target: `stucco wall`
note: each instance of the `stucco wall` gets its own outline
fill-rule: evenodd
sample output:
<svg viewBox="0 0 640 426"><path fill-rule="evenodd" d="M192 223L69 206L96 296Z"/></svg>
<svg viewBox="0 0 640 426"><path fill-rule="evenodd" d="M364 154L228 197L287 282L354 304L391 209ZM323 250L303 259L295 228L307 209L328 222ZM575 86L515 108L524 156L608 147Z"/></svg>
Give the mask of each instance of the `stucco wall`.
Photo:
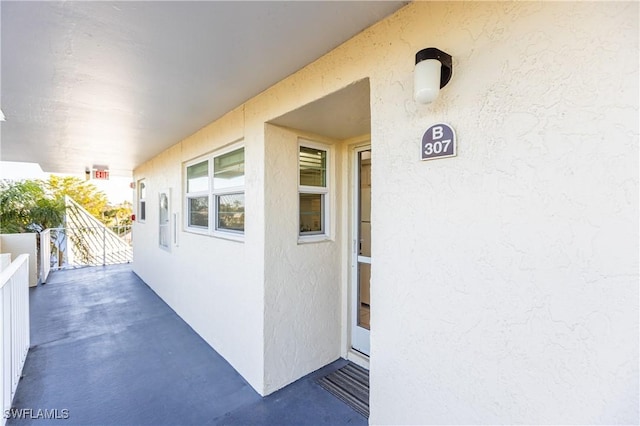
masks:
<svg viewBox="0 0 640 426"><path fill-rule="evenodd" d="M262 394L290 381L334 350L320 351L317 345L295 354L286 342L307 343L310 336L278 321L294 319L305 303L294 282L305 275L294 267L309 249L282 239L279 230L290 232L290 224L276 214L277 198L291 197L270 184L291 182L273 172L281 167L294 172L290 144L275 150L265 138L265 122L368 76L371 85L372 203L371 424L473 424L522 423L539 424L638 423L638 3L416 2L361 34L135 171L136 178L147 177L153 202L158 187L173 187L173 210L181 206L180 163L244 137L247 159L246 239L244 244L183 233L170 255L157 248L157 213L150 202L147 225L136 225L134 263L137 272ZM416 51L433 45L454 56L453 78L433 105L417 105L412 98L413 59ZM458 135L458 157L428 162L419 161L420 138L429 125L442 121L452 124ZM272 265L277 256L268 249L277 249L290 266ZM329 348L334 346L333 333L320 332ZM322 256L337 262L327 251Z"/></svg>
<svg viewBox="0 0 640 426"><path fill-rule="evenodd" d="M545 424L638 424L638 4L593 2L493 3L441 3L419 2L397 14L386 23L390 31L373 42L393 46L379 55L383 73L372 78L373 202L373 256L371 364L371 424L485 424L508 423ZM453 78L434 105L424 106L412 102L412 53L433 45L454 56ZM428 125L441 121L450 123L457 131L459 146L456 158L425 162L418 161L420 138Z"/></svg>
<svg viewBox="0 0 640 426"><path fill-rule="evenodd" d="M243 109L230 112L222 119L195 134L134 171L136 180L144 178L147 185L147 215L145 223L134 223L134 271L197 332L226 359L257 389L261 389L263 378L263 309L263 266L262 247L263 233L254 229L260 225L262 186L246 185L247 230L245 243L206 236L183 231L183 214L182 163L241 140L243 135ZM170 253L158 246L158 193L167 188L171 189L171 212L179 215L179 228L178 245L172 244ZM253 139L245 138L246 156L251 165L261 163L261 149L255 149ZM261 166L246 170L246 182L261 182Z"/></svg>
<svg viewBox="0 0 640 426"><path fill-rule="evenodd" d="M341 355L341 240L341 216L334 213L330 220L332 232L326 241L298 243L298 181L298 140L302 133L268 125L265 131L265 194L266 212L265 281L265 393L270 393L298 378L335 360ZM333 212L342 210L337 194L340 187L338 177L342 173L339 167L340 147L335 141L319 136L304 137L304 139L327 144L331 148L329 178L331 190L329 196Z"/></svg>
<svg viewBox="0 0 640 426"><path fill-rule="evenodd" d="M37 286L38 282L37 253L37 242L38 234L32 233L24 233L20 234L4 234L0 235L0 253L11 253L11 261L15 260L20 254L29 254L29 286L32 287Z"/></svg>
<svg viewBox="0 0 640 426"><path fill-rule="evenodd" d="M9 253L0 253L0 271L1 271L5 269L10 265L12 260L11 258L11 254Z"/></svg>

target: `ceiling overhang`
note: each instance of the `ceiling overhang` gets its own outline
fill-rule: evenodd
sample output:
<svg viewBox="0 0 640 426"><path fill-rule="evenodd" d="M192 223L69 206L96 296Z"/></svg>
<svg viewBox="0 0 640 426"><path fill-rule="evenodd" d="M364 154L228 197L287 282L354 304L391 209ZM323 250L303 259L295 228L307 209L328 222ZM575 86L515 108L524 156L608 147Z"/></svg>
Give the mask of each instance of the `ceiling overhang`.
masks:
<svg viewBox="0 0 640 426"><path fill-rule="evenodd" d="M1 27L1 68L0 105L7 119L0 124L0 160L38 162L46 172L83 174L86 168L96 164L108 165L112 175L130 175L134 168L326 53L364 29L400 8L408 2L166 2L2 1L0 5Z"/></svg>

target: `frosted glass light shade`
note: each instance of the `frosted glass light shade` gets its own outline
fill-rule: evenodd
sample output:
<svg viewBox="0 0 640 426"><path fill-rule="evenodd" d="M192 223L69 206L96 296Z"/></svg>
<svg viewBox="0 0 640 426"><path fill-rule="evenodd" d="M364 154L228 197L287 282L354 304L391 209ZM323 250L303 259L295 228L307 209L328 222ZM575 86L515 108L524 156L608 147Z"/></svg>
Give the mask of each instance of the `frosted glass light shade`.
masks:
<svg viewBox="0 0 640 426"><path fill-rule="evenodd" d="M414 99L421 103L432 103L437 97L441 88L445 87L451 78L453 68L451 55L438 49L433 47L429 47L421 50L416 53L415 60L416 65L414 71Z"/></svg>
<svg viewBox="0 0 640 426"><path fill-rule="evenodd" d="M428 60L423 60L416 64L414 72L414 99L418 102L425 104L433 102L438 96L440 90L441 78L441 71L442 65L440 61L436 59L426 59Z"/></svg>

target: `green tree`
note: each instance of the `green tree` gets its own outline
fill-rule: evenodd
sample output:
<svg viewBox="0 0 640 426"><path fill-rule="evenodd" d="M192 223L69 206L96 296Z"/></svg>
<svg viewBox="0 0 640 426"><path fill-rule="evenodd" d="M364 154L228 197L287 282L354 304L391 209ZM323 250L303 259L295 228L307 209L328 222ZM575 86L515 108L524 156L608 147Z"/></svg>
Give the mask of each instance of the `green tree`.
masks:
<svg viewBox="0 0 640 426"><path fill-rule="evenodd" d="M114 206L109 205L103 212L101 220L106 225L113 228L127 226L131 225L132 204L128 200Z"/></svg>
<svg viewBox="0 0 640 426"><path fill-rule="evenodd" d="M39 231L48 228L54 228L62 225L65 212L65 204L64 197L69 196L81 205L87 211L106 225L111 227L131 225L132 206L130 202L126 202L113 206L109 205L106 195L91 183L76 177L51 175L47 181L35 180L11 181L0 181L0 231L6 233L15 233Z"/></svg>
<svg viewBox="0 0 640 426"><path fill-rule="evenodd" d="M0 181L0 232L7 233L37 232L50 227L57 227L62 223L64 215L64 202L47 191L43 182L30 180L18 181L6 181Z"/></svg>
<svg viewBox="0 0 640 426"><path fill-rule="evenodd" d="M69 196L95 217L102 220L102 213L108 208L108 200L104 192L98 190L96 186L89 182L80 178L72 176L63 176L51 175L45 185L55 198L64 200L64 196Z"/></svg>

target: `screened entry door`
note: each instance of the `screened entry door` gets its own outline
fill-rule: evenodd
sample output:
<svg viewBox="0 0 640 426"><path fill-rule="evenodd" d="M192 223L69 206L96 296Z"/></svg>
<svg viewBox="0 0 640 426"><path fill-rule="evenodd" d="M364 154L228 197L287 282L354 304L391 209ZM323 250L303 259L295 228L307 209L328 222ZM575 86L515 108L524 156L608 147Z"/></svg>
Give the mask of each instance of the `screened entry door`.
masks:
<svg viewBox="0 0 640 426"><path fill-rule="evenodd" d="M354 236L353 240L352 285L352 348L369 356L370 350L370 320L371 306L370 297L371 259L371 147L355 149L355 165L353 210L354 214L353 232Z"/></svg>

